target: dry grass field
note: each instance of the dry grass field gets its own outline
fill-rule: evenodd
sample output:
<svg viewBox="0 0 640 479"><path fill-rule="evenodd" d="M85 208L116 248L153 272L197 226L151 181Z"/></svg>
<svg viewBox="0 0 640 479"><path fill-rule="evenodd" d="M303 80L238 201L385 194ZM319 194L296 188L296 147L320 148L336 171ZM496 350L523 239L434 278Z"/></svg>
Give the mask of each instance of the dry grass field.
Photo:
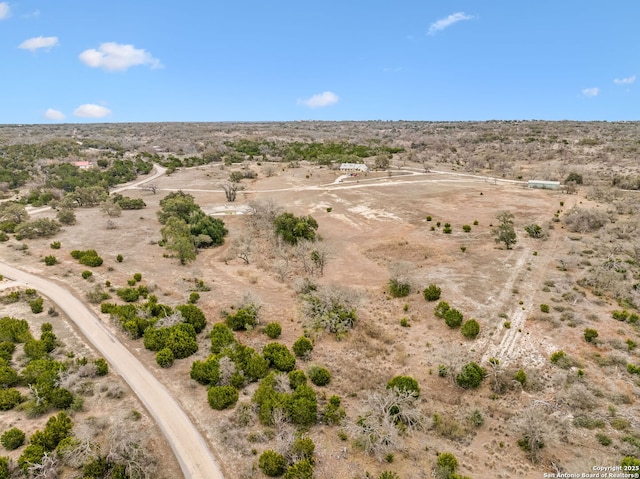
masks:
<svg viewBox="0 0 640 479"><path fill-rule="evenodd" d="M432 477L438 453L449 452L457 456L459 474L476 478L539 478L545 473L590 473L593 466L618 466L623 457L640 457L639 421L640 377L627 371L627 364L638 365L638 323L612 319L612 311L628 310L632 315L640 303L637 230L640 194L611 187L611 177L638 174L637 153L611 140L632 135L624 125L519 123L510 125L472 124L460 130L455 138L447 136L450 124L373 124L288 124L279 129L265 125L218 125L217 144L180 125L149 125L145 142L136 125L113 126L121 142L142 150L151 144L184 154L210 149L230 138L312 138L317 141L371 137L408 149L392 156L389 169L345 178L335 169L302 161L293 166L270 158L230 166L218 163L179 169L156 180L156 194L141 188L125 190L127 196L143 199L147 207L110 218L98 208L76 208L77 224L65 227L53 238L61 243L59 251L50 249L51 238L0 243L0 260L63 283L81 299L98 284L123 288L135 272L162 303L172 306L186 303L196 278L209 286L197 303L209 320L196 355L161 369L139 340L130 340L98 305L90 305L137 357L166 385L207 438L227 478L261 477L257 459L264 450L277 448L281 432L254 420L240 424L237 418L243 403L250 403L257 383L243 388L236 408L214 412L207 403L207 390L188 377L192 362L210 355L207 332L249 293L261 303L258 328L235 333L238 340L259 352L270 341L261 327L276 320L283 328L278 341L290 347L305 331L306 319L297 289L305 276L319 286L340 285L359 298L355 327L342 337L320 331L310 332L315 344L310 359L297 361L297 370L320 364L331 372L331 383L317 389L320 404L339 394L347 416L342 425L315 424L306 431L316 444L314 478L378 477L383 471L394 471L403 479ZM390 451L379 457L367 454L355 443L352 431L370 393L382 391L389 380L398 375L415 377L422 391L417 403L422 427L400 434ZM183 266L159 245L161 227L156 216L162 198L175 190L191 194L204 211L224 220L229 233L222 247L200 250L195 261ZM252 204L268 202L296 215L311 215L318 221L318 234L328 253L323 274L305 272L299 256L278 249L267 232L255 233L247 210ZM437 302L426 302L421 292L431 283L441 287L441 299L481 325L478 338L468 339L433 313ZM87 398L87 415L123 413L140 407L128 393L118 402ZM527 189L526 179L564 179L572 171L585 177L573 192ZM486 369L486 378L478 389L459 388L454 376L472 360ZM105 260L89 280L81 278L83 267L69 255L73 249L95 249ZM499 212L512 212L517 241L510 250L494 240ZM232 170L255 170L258 178L241 181L236 201L228 204L220 187ZM60 316L54 326L64 344L90 351ZM388 280L400 274L412 288L408 297L392 298ZM178 472L159 434L155 440L172 478ZM570 221L570 216L597 213L602 221L595 226ZM529 452L517 441L539 433L541 448ZM36 326L43 321L23 308L2 313L26 318ZM250 237L251 247L245 262L237 254L237 243ZM9 413L0 418L1 431L23 420ZM529 238L524 227L539 224L545 238ZM113 133L96 127L85 134L112 138ZM55 266L45 266L42 259L52 253L60 260ZM583 339L587 328L599 332L594 342ZM566 355L554 363L549 358L559 350ZM56 217L50 209L32 217ZM526 381L516 381L517 370L525 372ZM171 136L154 131L173 127ZM471 147L470 138L488 138ZM190 142L175 133L189 132ZM452 232L442 232L447 222Z"/></svg>

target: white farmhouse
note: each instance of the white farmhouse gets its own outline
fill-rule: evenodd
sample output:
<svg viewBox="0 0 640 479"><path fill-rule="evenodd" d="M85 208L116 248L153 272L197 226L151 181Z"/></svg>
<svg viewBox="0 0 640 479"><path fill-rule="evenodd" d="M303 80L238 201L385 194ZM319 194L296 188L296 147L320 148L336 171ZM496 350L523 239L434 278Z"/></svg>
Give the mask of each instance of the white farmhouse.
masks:
<svg viewBox="0 0 640 479"><path fill-rule="evenodd" d="M349 171L368 172L368 168L366 164L360 163L342 163L340 167L340 171Z"/></svg>

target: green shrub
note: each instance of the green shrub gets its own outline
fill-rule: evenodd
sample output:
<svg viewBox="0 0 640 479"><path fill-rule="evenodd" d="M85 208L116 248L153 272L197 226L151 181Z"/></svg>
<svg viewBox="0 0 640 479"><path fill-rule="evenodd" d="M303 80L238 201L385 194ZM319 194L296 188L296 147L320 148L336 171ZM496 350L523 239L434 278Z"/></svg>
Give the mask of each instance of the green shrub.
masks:
<svg viewBox="0 0 640 479"><path fill-rule="evenodd" d="M295 341L292 348L296 356L302 358L307 357L313 349L313 345L312 341L308 338L304 336L302 336Z"/></svg>
<svg viewBox="0 0 640 479"><path fill-rule="evenodd" d="M265 333L269 338L274 339L278 338L281 335L282 329L279 323L277 322L272 322L268 324L267 324L265 328Z"/></svg>
<svg viewBox="0 0 640 479"><path fill-rule="evenodd" d="M53 255L47 255L49 256L45 256L43 262L44 260L45 265L50 266L57 264L57 258Z"/></svg>
<svg viewBox="0 0 640 479"><path fill-rule="evenodd" d="M284 476L284 479L312 479L313 475L313 466L311 462L307 459L303 459L295 463L288 468Z"/></svg>
<svg viewBox="0 0 640 479"><path fill-rule="evenodd" d="M251 305L246 307L238 309L235 314L226 314L226 324L234 331L250 329L257 324L257 318L258 310L255 306Z"/></svg>
<svg viewBox="0 0 640 479"><path fill-rule="evenodd" d="M136 282L140 282L142 279L142 274L140 273L134 273L133 278Z"/></svg>
<svg viewBox="0 0 640 479"><path fill-rule="evenodd" d="M601 445L604 446L609 446L613 443L610 437L603 433L596 433L596 438Z"/></svg>
<svg viewBox="0 0 640 479"><path fill-rule="evenodd" d="M423 294L425 300L431 302L431 301L435 301L439 299L441 295L441 288L434 284L430 284L427 288L424 289Z"/></svg>
<svg viewBox="0 0 640 479"><path fill-rule="evenodd" d="M584 338L586 342L590 342L591 343L595 342L597 337L598 337L598 333L595 329L591 329L587 328L584 332Z"/></svg>
<svg viewBox="0 0 640 479"><path fill-rule="evenodd" d="M306 385L307 381L307 377L304 372L305 371L299 370L294 370L288 373L289 383L290 389L294 390L300 385Z"/></svg>
<svg viewBox="0 0 640 479"><path fill-rule="evenodd" d="M288 349L285 345L278 343L268 343L263 349L263 356L269 361L270 365L279 370L284 372L288 372L294 369L295 365L295 357Z"/></svg>
<svg viewBox="0 0 640 479"><path fill-rule="evenodd" d="M378 479L400 479L400 477L396 472L390 471L386 471L385 469L378 477Z"/></svg>
<svg viewBox="0 0 640 479"><path fill-rule="evenodd" d="M550 361L555 364L556 364L567 357L566 353L561 350L559 350L555 352L550 356Z"/></svg>
<svg viewBox="0 0 640 479"><path fill-rule="evenodd" d="M86 270L81 273L82 278L86 280L86 279L90 278L93 274L91 271L87 270Z"/></svg>
<svg viewBox="0 0 640 479"><path fill-rule="evenodd" d="M444 301L440 301L435 308L434 312L435 316L443 319L447 311L449 311L450 307L448 303Z"/></svg>
<svg viewBox="0 0 640 479"><path fill-rule="evenodd" d="M27 303L29 304L32 313L37 314L41 313L44 309L43 304L43 298L39 297Z"/></svg>
<svg viewBox="0 0 640 479"><path fill-rule="evenodd" d="M116 257L116 261L120 263L123 262L123 258L124 259L122 254L118 254Z"/></svg>
<svg viewBox="0 0 640 479"><path fill-rule="evenodd" d="M95 250L88 250L84 251L80 250L73 250L70 255L75 259L76 259L82 264L86 266L93 267L97 267L103 264L103 259L99 256Z"/></svg>
<svg viewBox="0 0 640 479"><path fill-rule="evenodd" d="M478 388L486 375L486 370L474 362L472 362L465 365L456 377L456 383L461 387L465 389Z"/></svg>
<svg viewBox="0 0 640 479"><path fill-rule="evenodd" d="M403 327L410 327L410 326L409 322L407 318L402 318L400 321L400 326Z"/></svg>
<svg viewBox="0 0 640 479"><path fill-rule="evenodd" d="M193 362L191 367L190 376L191 378L201 384L205 385L216 384L220 379L220 372L218 359L214 356L210 356L207 360L203 361L198 360Z"/></svg>
<svg viewBox="0 0 640 479"><path fill-rule="evenodd" d="M432 221L432 217L433 216L430 215L426 216L426 221Z"/></svg>
<svg viewBox="0 0 640 479"><path fill-rule="evenodd" d="M105 475L108 471L109 465L105 457L100 456L83 465L82 469L83 477L86 478L100 478L105 477Z"/></svg>
<svg viewBox="0 0 640 479"><path fill-rule="evenodd" d="M128 302L134 302L138 300L140 296L140 291L136 288L118 288L116 293L123 301Z"/></svg>
<svg viewBox="0 0 640 479"><path fill-rule="evenodd" d="M625 321L629 318L629 314L628 311L624 310L613 310L612 315L613 319L615 319L619 321Z"/></svg>
<svg viewBox="0 0 640 479"><path fill-rule="evenodd" d="M286 469L286 460L284 456L272 450L266 450L261 455L259 459L259 466L264 474L270 477L277 477L283 475Z"/></svg>
<svg viewBox="0 0 640 479"><path fill-rule="evenodd" d="M308 437L298 437L294 442L291 447L291 452L293 456L298 458L305 459L309 460L313 465L314 459L315 445L312 439Z"/></svg>
<svg viewBox="0 0 640 479"><path fill-rule="evenodd" d="M471 339L475 339L478 335L480 331L480 327L478 322L474 318L464 322L461 329L462 334L467 338Z"/></svg>
<svg viewBox="0 0 640 479"><path fill-rule="evenodd" d="M42 458L47 451L41 445L35 444L29 444L24 450L22 454L18 459L18 465L25 474L29 467L34 464L41 464Z"/></svg>
<svg viewBox="0 0 640 479"><path fill-rule="evenodd" d="M4 432L0 438L0 442L6 450L12 450L16 449L24 444L25 438L25 433L19 429L14 427Z"/></svg>
<svg viewBox="0 0 640 479"><path fill-rule="evenodd" d="M188 302L192 304L195 304L200 298L200 296L198 292L191 292L189 296Z"/></svg>
<svg viewBox="0 0 640 479"><path fill-rule="evenodd" d="M170 368L173 364L175 359L173 351L169 348L165 347L156 353L156 361L159 366L163 368Z"/></svg>
<svg viewBox="0 0 640 479"><path fill-rule="evenodd" d="M208 391L208 403L212 409L222 410L232 406L237 402L239 396L238 391L234 386L211 386Z"/></svg>
<svg viewBox="0 0 640 479"><path fill-rule="evenodd" d="M472 426L476 427L477 428L481 427L484 423L484 419L480 410L476 409L471 413L471 414L468 419Z"/></svg>
<svg viewBox="0 0 640 479"><path fill-rule="evenodd" d="M450 328L454 328L459 327L462 323L463 319L463 315L458 310L454 308L449 308L444 315L445 322Z"/></svg>
<svg viewBox="0 0 640 479"><path fill-rule="evenodd" d="M207 321L205 316L202 310L193 304L184 304L176 307L176 310L179 311L182 316L184 323L189 324L193 327L196 333L200 333L206 325Z"/></svg>
<svg viewBox="0 0 640 479"><path fill-rule="evenodd" d="M224 348L233 343L235 339L233 331L224 323L217 323L213 325L212 330L210 334L211 340L211 349L212 353L217 354Z"/></svg>
<svg viewBox="0 0 640 479"><path fill-rule="evenodd" d="M466 224L462 226L463 231L467 233L471 231L471 225Z"/></svg>
<svg viewBox="0 0 640 479"><path fill-rule="evenodd" d="M108 364L106 360L102 358L99 358L95 360L94 359L93 364L95 364L97 368L97 370L96 374L99 376L105 376L109 373L109 368Z"/></svg>
<svg viewBox="0 0 640 479"><path fill-rule="evenodd" d="M61 244L60 241L55 241L51 243L50 246L51 249L59 249L61 248Z"/></svg>
<svg viewBox="0 0 640 479"><path fill-rule="evenodd" d="M514 379L518 382L523 386L525 386L527 380L527 376L525 372L521 369L519 369L515 374Z"/></svg>
<svg viewBox="0 0 640 479"><path fill-rule="evenodd" d="M447 478L447 479L454 475L458 467L458 462L456 458L453 454L449 453L440 453L436 459L437 477Z"/></svg>
<svg viewBox="0 0 640 479"><path fill-rule="evenodd" d="M386 388L389 389L394 389L400 391L404 391L411 392L417 398L420 394L420 389L417 381L413 377L407 376L397 376L388 381Z"/></svg>
<svg viewBox="0 0 640 479"><path fill-rule="evenodd" d="M540 311L544 313L548 313L550 312L550 308L548 304L540 304Z"/></svg>
<svg viewBox="0 0 640 479"><path fill-rule="evenodd" d="M324 423L329 424L339 424L346 416L345 410L341 406L341 398L336 395L332 395L329 399L329 401L325 408L323 412L323 417Z"/></svg>
<svg viewBox="0 0 640 479"><path fill-rule="evenodd" d="M324 386L328 384L331 380L331 376L330 372L326 369L321 367L313 366L308 370L308 374L311 382L317 386Z"/></svg>
<svg viewBox="0 0 640 479"><path fill-rule="evenodd" d="M408 282L400 280L396 278L389 279L388 285L391 296L395 298L404 297L408 296L411 291L411 286Z"/></svg>

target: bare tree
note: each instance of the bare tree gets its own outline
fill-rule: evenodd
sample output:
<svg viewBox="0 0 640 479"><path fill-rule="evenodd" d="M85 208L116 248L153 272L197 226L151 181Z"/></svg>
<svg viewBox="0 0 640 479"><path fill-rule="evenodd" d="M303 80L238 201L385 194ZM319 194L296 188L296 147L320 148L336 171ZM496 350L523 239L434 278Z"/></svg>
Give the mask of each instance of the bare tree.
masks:
<svg viewBox="0 0 640 479"><path fill-rule="evenodd" d="M227 182L224 183L220 185L224 191L226 198L228 202L234 202L236 199L238 187L237 183Z"/></svg>
<svg viewBox="0 0 640 479"><path fill-rule="evenodd" d="M235 364L232 359L227 356L223 356L219 361L219 368L220 376L219 385L229 385L231 378L236 372L236 368Z"/></svg>
<svg viewBox="0 0 640 479"><path fill-rule="evenodd" d="M126 473L129 477L137 477L141 479L151 479L157 477L157 459L150 454L148 446L140 428L134 429L127 424L124 419L120 418L112 426L109 433L109 451L106 458L108 462L122 465Z"/></svg>
<svg viewBox="0 0 640 479"><path fill-rule="evenodd" d="M248 265L250 262L250 257L252 252L253 242L253 237L249 235L243 235L233 240L232 245L232 250L234 255L239 258L243 260L244 263Z"/></svg>
<svg viewBox="0 0 640 479"><path fill-rule="evenodd" d="M57 468L58 466L58 458L56 453L45 452L40 463L31 464L28 468L29 479L58 479L58 474Z"/></svg>
<svg viewBox="0 0 640 479"><path fill-rule="evenodd" d="M148 183L146 187L147 190L151 191L154 195L157 193L158 189L158 184L156 183Z"/></svg>
<svg viewBox="0 0 640 479"><path fill-rule="evenodd" d="M544 403L534 403L516 415L512 420L512 426L519 438L517 443L527 454L532 463L539 463L543 448L548 448L556 440L558 433L558 425L550 413L550 406Z"/></svg>
<svg viewBox="0 0 640 479"><path fill-rule="evenodd" d="M404 428L409 430L421 428L424 424L424 416L418 407L417 400L414 391L400 390L386 390L369 393L363 402L363 413L353 422L347 425L347 429L354 438L357 444L368 454L375 455L380 461L385 454L401 447L402 441L398 425L402 424Z"/></svg>

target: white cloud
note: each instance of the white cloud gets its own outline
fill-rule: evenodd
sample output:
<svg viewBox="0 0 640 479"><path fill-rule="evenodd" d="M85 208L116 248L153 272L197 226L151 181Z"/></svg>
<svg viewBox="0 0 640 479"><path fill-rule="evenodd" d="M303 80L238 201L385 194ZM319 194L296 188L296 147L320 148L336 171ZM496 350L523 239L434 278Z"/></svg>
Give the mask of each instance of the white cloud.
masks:
<svg viewBox="0 0 640 479"><path fill-rule="evenodd" d="M53 47L58 45L58 38L54 36L52 37L45 37L41 36L28 39L20 44L18 48L23 49L29 50L33 52L39 49L46 49L48 50Z"/></svg>
<svg viewBox="0 0 640 479"><path fill-rule="evenodd" d="M79 55L80 60L88 66L96 68L102 68L108 71L124 71L133 66L143 65L147 65L153 68L159 68L162 66L159 60L155 58L148 52L143 49L137 49L132 45L119 44L114 42L101 43L99 50L93 49L86 50Z"/></svg>
<svg viewBox="0 0 640 479"><path fill-rule="evenodd" d="M8 3L6 2L0 2L0 20L7 19L10 15L10 7Z"/></svg>
<svg viewBox="0 0 640 479"><path fill-rule="evenodd" d="M438 20L430 25L428 35L434 35L438 32L458 22L474 18L473 16L467 15L463 12L457 12L446 17Z"/></svg>
<svg viewBox="0 0 640 479"><path fill-rule="evenodd" d="M49 108L44 114L44 117L49 120L51 120L60 121L65 119L65 116L61 111Z"/></svg>
<svg viewBox="0 0 640 479"><path fill-rule="evenodd" d="M586 88L582 90L582 94L587 97L596 97L600 93L600 89L596 87L592 87L594 88Z"/></svg>
<svg viewBox="0 0 640 479"><path fill-rule="evenodd" d="M614 79L613 82L618 85L632 84L636 81L636 77L637 76L633 75L632 76L620 79Z"/></svg>
<svg viewBox="0 0 640 479"><path fill-rule="evenodd" d="M325 91L325 92L313 95L309 98L305 99L299 99L297 102L298 105L302 105L306 106L310 108L314 108L325 107L336 103L339 101L339 97L334 93L329 91Z"/></svg>
<svg viewBox="0 0 640 479"><path fill-rule="evenodd" d="M74 115L78 117L87 118L102 118L111 114L112 112L107 108L99 105L93 104L83 104L74 111Z"/></svg>

